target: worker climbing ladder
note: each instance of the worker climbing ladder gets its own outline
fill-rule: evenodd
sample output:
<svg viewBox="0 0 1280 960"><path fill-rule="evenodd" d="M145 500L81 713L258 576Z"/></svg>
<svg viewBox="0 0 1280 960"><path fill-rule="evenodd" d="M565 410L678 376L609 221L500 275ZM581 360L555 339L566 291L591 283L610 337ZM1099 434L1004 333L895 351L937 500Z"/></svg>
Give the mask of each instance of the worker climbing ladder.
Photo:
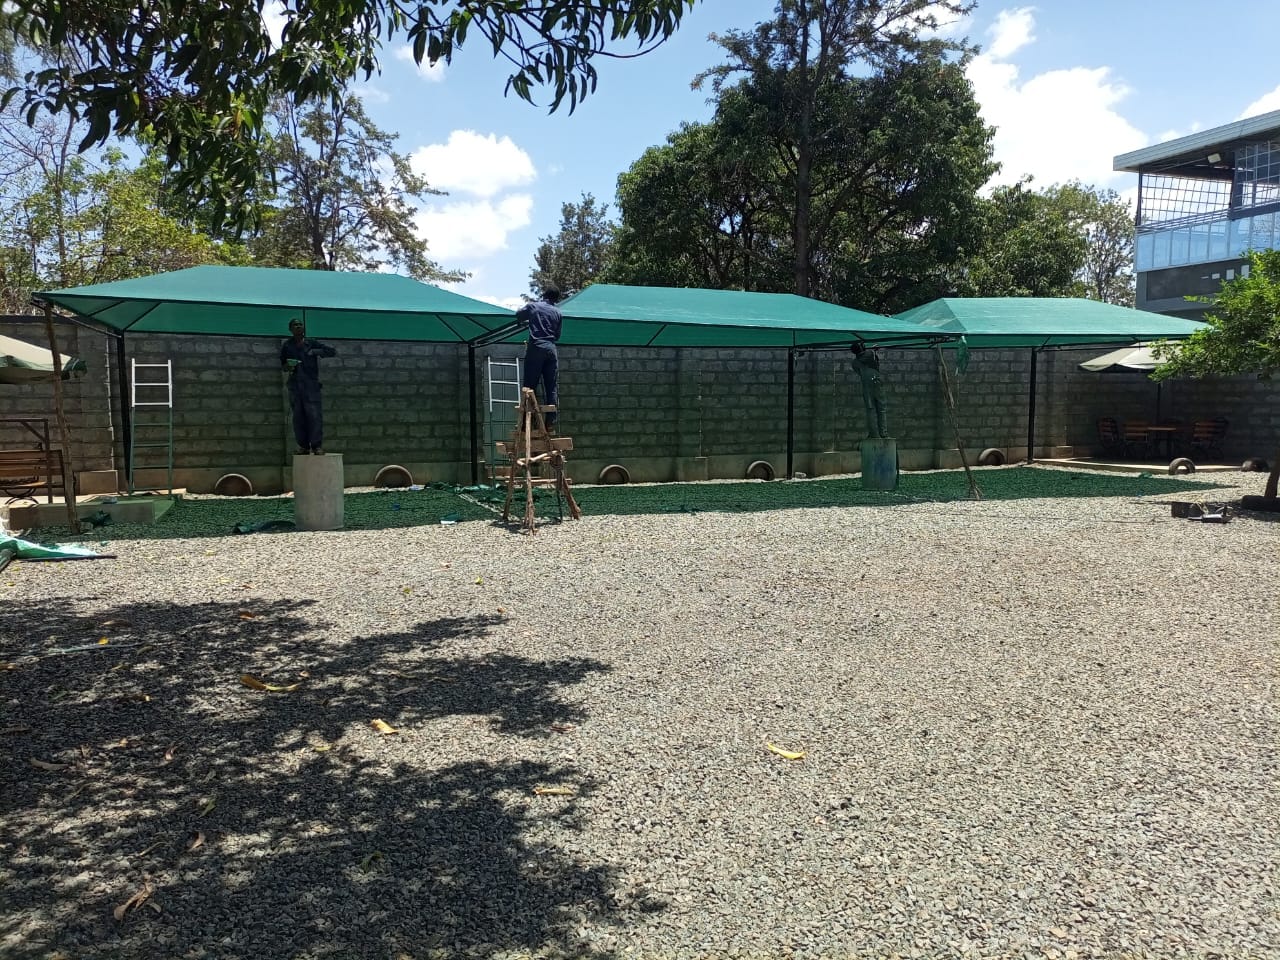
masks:
<svg viewBox="0 0 1280 960"><path fill-rule="evenodd" d="M522 388L517 413L517 425L509 441L498 446L511 460L507 478L507 493L503 511L503 521L509 521L518 472L522 478L525 492L525 512L522 528L527 532L536 533L534 491L535 487L551 487L556 491L558 511L563 519L563 507L567 503L572 519L581 519L581 512L570 489L571 482L566 473L564 452L573 449L573 438L554 436L547 429L543 414L556 411L556 407L540 405L532 388Z"/></svg>

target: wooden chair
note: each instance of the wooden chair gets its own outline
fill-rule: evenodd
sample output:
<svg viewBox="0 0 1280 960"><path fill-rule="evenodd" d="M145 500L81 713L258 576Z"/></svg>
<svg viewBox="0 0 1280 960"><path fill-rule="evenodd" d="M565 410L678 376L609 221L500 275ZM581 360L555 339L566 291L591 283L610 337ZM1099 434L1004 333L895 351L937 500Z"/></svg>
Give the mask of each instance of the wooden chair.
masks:
<svg viewBox="0 0 1280 960"><path fill-rule="evenodd" d="M1193 455L1200 454L1206 457L1214 457L1221 458L1223 454L1223 445L1228 427L1228 420L1222 417L1193 421L1190 443Z"/></svg>
<svg viewBox="0 0 1280 960"><path fill-rule="evenodd" d="M1122 435L1125 452L1127 456L1134 457L1148 455L1151 451L1151 442L1148 422L1144 420L1125 420Z"/></svg>
<svg viewBox="0 0 1280 960"><path fill-rule="evenodd" d="M1114 417L1099 418L1096 422L1100 451L1104 455L1109 455L1123 453L1125 448L1118 421Z"/></svg>

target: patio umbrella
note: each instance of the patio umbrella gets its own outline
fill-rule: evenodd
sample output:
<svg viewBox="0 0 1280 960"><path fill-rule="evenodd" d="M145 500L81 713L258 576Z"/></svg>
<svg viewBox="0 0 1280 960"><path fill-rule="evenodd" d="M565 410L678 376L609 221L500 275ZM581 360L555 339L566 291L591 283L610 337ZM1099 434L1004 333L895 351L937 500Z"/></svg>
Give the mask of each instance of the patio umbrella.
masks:
<svg viewBox="0 0 1280 960"><path fill-rule="evenodd" d="M1135 345L1121 348L1079 364L1079 368L1093 372L1152 371L1164 361L1155 358L1152 345L1140 343ZM1156 421L1159 422L1161 414L1162 383L1156 382Z"/></svg>
<svg viewBox="0 0 1280 960"><path fill-rule="evenodd" d="M54 369L51 351L47 346L39 346L10 337L0 336L0 383L26 383L52 380ZM61 378L65 380L83 375L87 369L85 362L81 359L59 355Z"/></svg>

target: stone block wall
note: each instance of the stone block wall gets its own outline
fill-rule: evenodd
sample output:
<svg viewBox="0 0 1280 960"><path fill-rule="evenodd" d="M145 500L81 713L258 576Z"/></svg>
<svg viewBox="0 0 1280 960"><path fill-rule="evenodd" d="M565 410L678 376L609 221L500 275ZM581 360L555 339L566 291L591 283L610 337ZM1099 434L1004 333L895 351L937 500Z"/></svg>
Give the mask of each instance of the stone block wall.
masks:
<svg viewBox="0 0 1280 960"><path fill-rule="evenodd" d="M667 480L682 477L740 477L754 459L770 460L780 476L786 464L787 351L563 347L561 351L561 432L575 439L571 471L579 482L593 482L602 466L625 464L635 480ZM468 481L469 473L467 350L465 346L335 340L339 356L321 361L328 450L344 453L348 484L368 484L381 466L395 462L410 468L416 481ZM177 484L195 491L208 490L223 473L244 473L264 493L288 488L293 443L278 352L282 338L184 337L137 334L126 337L128 356L142 362L173 361L175 385L175 459ZM1041 352L1037 360L1036 439L1038 456L1065 445L1086 450L1096 445L1096 420L1102 416L1155 420L1155 387L1143 374L1094 374L1077 368L1102 348ZM860 385L846 351L814 351L799 353L795 369L795 469L812 475L857 468L857 444L866 431ZM962 438L971 455L986 447L1003 448L1011 460L1025 455L1031 350L973 350L965 373L956 373L953 352L946 352ZM954 461L955 431L946 410L935 350L887 349L881 352L890 426L906 469L948 465ZM65 384L78 470L124 467L112 339L75 324L59 323L60 346L89 362L89 376ZM1280 388L1269 382L1242 377L1166 383L1161 415L1189 420L1221 415L1231 420L1226 447L1229 458L1273 455L1280 440ZM0 386L0 416L52 416L52 385ZM505 345L478 351L476 372L481 416L485 415L484 357L521 355L523 346ZM40 317L9 327L11 334L37 343L44 334ZM23 446L21 439L4 432L0 445Z"/></svg>

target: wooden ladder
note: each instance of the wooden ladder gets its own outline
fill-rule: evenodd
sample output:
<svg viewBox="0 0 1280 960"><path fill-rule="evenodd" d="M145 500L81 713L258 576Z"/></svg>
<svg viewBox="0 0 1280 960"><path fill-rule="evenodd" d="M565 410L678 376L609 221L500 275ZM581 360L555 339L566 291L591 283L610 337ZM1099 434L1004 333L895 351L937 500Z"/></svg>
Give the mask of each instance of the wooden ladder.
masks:
<svg viewBox="0 0 1280 960"><path fill-rule="evenodd" d="M564 453L573 449L573 438L553 436L548 432L543 414L557 410L554 406L540 405L532 388L522 388L516 429L508 442L500 442L497 449L509 457L506 498L503 511L503 521L509 521L518 470L522 474L525 491L525 513L522 528L525 532L537 533L534 499L534 487L551 486L556 491L558 507L563 518L563 504L567 503L572 519L581 519L581 512L571 492L571 479L566 475ZM535 476L543 463L550 469L550 477Z"/></svg>

